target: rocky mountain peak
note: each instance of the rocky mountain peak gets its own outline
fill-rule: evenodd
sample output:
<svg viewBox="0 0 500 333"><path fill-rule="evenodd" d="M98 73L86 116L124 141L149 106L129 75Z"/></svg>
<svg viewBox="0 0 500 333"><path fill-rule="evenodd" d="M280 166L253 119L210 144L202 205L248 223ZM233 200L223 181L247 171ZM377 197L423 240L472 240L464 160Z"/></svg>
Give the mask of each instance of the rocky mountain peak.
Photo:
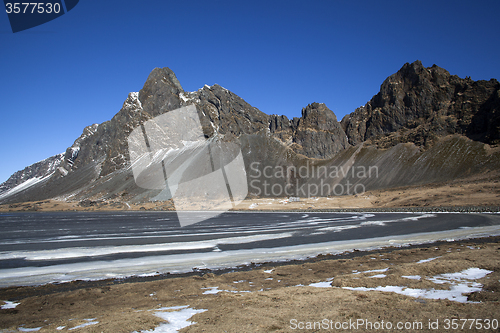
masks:
<svg viewBox="0 0 500 333"><path fill-rule="evenodd" d="M338 121L336 116L325 104L321 103L312 103L302 109L302 115L301 126L310 126L316 129L321 130L329 130L337 125Z"/></svg>
<svg viewBox="0 0 500 333"><path fill-rule="evenodd" d="M302 117L297 120L294 119L291 123L292 131L294 132L293 141L295 144L294 149L297 153L314 158L325 158L331 156L344 149L349 145L345 133L333 112L325 104L319 103L312 103L302 109Z"/></svg>
<svg viewBox="0 0 500 333"><path fill-rule="evenodd" d="M153 117L157 116L167 111L173 110L180 107L181 103L180 94L185 92L174 73L171 69L166 67L164 68L155 68L149 75L143 87L138 94L138 98L144 111Z"/></svg>
<svg viewBox="0 0 500 333"><path fill-rule="evenodd" d="M342 120L342 126L349 139L349 143L354 145L368 140L380 147L389 147L402 142L412 142L421 147L429 147L437 137L453 134L461 134L486 143L496 143L499 139L499 106L498 97L499 85L496 80L484 81L473 81L469 78L462 79L435 65L426 69L419 60L411 64L406 64L396 73L388 77L381 86L380 92L376 95L363 107L357 109Z"/></svg>

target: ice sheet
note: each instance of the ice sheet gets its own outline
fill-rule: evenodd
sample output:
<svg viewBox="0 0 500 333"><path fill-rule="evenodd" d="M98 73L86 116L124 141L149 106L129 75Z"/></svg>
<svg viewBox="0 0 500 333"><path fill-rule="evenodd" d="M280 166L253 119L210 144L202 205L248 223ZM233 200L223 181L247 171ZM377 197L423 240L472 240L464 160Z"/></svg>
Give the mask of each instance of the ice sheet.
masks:
<svg viewBox="0 0 500 333"><path fill-rule="evenodd" d="M305 259L322 254L339 254L357 249L363 251L378 249L389 246L403 246L413 244L420 244L449 239L465 239L478 237L500 235L500 226L488 226L437 232L383 237L358 240L337 241L270 248L264 248L188 254L164 255L106 261L96 261L38 267L25 267L0 270L0 287L27 285L35 285L56 282L65 282L79 279L84 280L94 280L110 278L120 278L144 274L179 273L190 272L194 267L206 269L222 269L233 268L240 265L248 265L252 263L276 262Z"/></svg>
<svg viewBox="0 0 500 333"><path fill-rule="evenodd" d="M99 256L126 253L140 253L185 250L190 250L218 248L218 245L227 244L241 244L267 240L281 239L291 237L293 233L275 233L271 234L266 234L247 236L220 238L212 240L202 241L183 242L160 244L117 246L94 247L90 248L86 247L78 247L64 248L52 250L26 251L15 251L0 253L0 260L15 259L23 259L32 261L37 260L51 260L77 258Z"/></svg>

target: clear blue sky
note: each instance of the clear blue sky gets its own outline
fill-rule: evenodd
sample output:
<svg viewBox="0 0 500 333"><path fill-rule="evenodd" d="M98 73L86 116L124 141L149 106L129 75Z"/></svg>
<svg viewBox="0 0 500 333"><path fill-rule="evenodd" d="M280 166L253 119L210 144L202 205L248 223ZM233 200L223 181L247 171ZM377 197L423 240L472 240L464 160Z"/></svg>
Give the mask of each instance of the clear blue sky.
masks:
<svg viewBox="0 0 500 333"><path fill-rule="evenodd" d="M335 112L339 120L376 94L383 80L407 62L421 60L426 67L436 64L461 77L470 76L474 80L495 78L500 79L500 1L438 1L358 1L354 0L306 1L223 1L81 0L75 8L58 19L32 29L12 34L6 14L0 13L0 110L2 117L0 136L0 183L14 172L30 164L64 151L81 133L85 126L110 120L120 109L129 92L140 90L153 67L171 67L186 91L193 91L205 85L217 83L239 95L252 105L269 114L286 114L289 118L300 115L301 109L311 102L322 102Z"/></svg>

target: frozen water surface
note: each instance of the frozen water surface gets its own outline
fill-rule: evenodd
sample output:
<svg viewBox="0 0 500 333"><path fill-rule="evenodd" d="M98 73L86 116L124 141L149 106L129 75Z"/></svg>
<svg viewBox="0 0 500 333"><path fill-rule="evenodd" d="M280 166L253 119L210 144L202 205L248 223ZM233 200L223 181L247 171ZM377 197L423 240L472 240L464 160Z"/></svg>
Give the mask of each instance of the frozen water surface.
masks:
<svg viewBox="0 0 500 333"><path fill-rule="evenodd" d="M67 282L75 280L94 280L135 276L143 277L169 273L184 273L200 269L230 269L243 265L306 259L322 254L338 254L358 250L372 250L390 246L403 246L450 239L465 239L477 237L500 235L500 216L492 214L398 213L310 213L284 212L275 213L239 212L226 213L215 218L181 228L174 212L141 212L95 213L76 212L72 213L0 213L0 287ZM403 234L408 230L413 230L412 226L418 227L421 233ZM265 273L272 273L273 269L266 269Z"/></svg>

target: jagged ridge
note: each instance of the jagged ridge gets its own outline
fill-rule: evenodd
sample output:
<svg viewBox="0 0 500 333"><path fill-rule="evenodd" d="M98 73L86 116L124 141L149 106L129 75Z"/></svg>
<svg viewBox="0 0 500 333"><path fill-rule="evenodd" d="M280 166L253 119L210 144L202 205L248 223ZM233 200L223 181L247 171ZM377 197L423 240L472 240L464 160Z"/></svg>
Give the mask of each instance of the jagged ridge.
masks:
<svg viewBox="0 0 500 333"><path fill-rule="evenodd" d="M388 147L403 142L412 142L420 146L430 146L437 138L450 134L460 134L484 143L495 144L500 141L500 84L495 78L488 81L474 81L469 78L462 79L455 75L451 75L445 70L435 65L426 69L419 60L411 64L406 64L396 73L388 77L381 86L380 92L376 95L364 106L357 109L342 119L342 125L349 139L349 143L353 145L369 140L380 147Z"/></svg>

